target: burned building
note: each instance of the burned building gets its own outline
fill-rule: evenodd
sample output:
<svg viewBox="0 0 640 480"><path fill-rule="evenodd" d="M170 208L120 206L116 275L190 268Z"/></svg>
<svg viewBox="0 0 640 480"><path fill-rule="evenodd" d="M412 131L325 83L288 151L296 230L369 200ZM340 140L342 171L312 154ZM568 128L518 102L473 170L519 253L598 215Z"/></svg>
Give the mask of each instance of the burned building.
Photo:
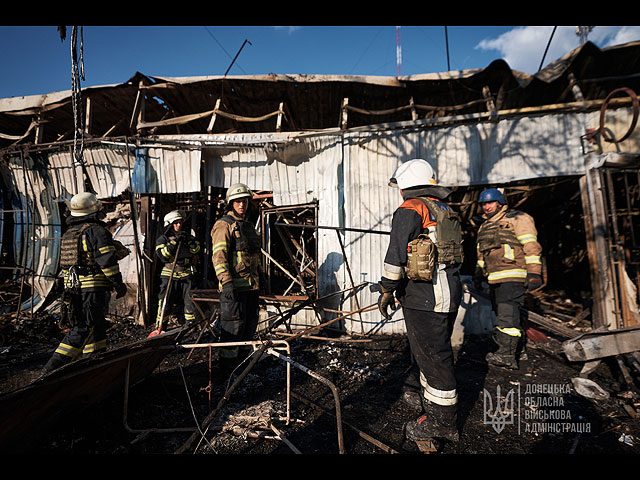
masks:
<svg viewBox="0 0 640 480"><path fill-rule="evenodd" d="M452 201L465 221L466 259L463 273L472 273L477 191L488 185L503 187L509 203L534 214L545 250L546 284L576 302L593 297L591 311L594 327L620 328L637 324L636 178L633 173L636 146L638 43L603 49L587 43L532 76L511 70L504 61L497 60L484 69L396 78L275 75L242 77L160 78L136 74L125 84L1 100L0 126L3 161L3 273L21 283L23 311L35 311L46 302L55 275L65 201L78 191L92 190L114 210L126 211L114 232L136 250L123 267L136 298L135 313L146 323L153 308L154 270L151 244L163 214L176 205L191 211L191 228L207 242L200 270L201 297L217 287L209 261L209 233L225 188L235 182L244 182L254 190L260 209L253 215L262 236L269 297L276 303L291 301L291 295L324 300L302 310L296 317L303 326L313 324L333 311L352 314L342 327L349 332L371 331L379 321L377 314L364 311L377 294L368 287L378 281L391 219L399 197L386 183L397 165L410 158L424 158L435 167L439 182L454 189ZM381 333L403 331L400 319L376 329ZM80 95L82 108L74 107Z"/></svg>
<svg viewBox="0 0 640 480"><path fill-rule="evenodd" d="M112 311L134 316L142 324L152 326L156 307L157 274L153 246L164 215L178 206L191 214L187 224L204 243L194 300L206 318L217 298L217 283L210 261L210 230L219 215L226 188L239 181L253 189L256 208L252 216L261 236L266 286L262 316L267 321L297 307L282 327L296 332L328 322L343 334L395 334L405 332L401 312L385 323L376 310L377 292L392 216L401 196L386 184L399 163L421 157L433 165L439 182L454 190L449 200L464 220L465 258L462 274L471 276L475 265L475 237L478 193L488 186L502 187L508 203L533 215L543 249L545 289L531 300L531 320L552 328L582 324L584 332L625 330L633 335L614 354L638 350L639 287L640 139L637 124L640 83L640 42L602 49L588 42L532 76L515 71L500 59L483 69L401 77L280 75L179 78L150 77L139 73L123 84L0 100L0 145L2 180L2 275L15 286L16 313L29 316L53 302L66 200L80 191L93 191L109 207L114 236L135 252L120 265L130 289L126 300L112 303ZM458 335L490 331L491 309L467 289L459 316Z"/></svg>

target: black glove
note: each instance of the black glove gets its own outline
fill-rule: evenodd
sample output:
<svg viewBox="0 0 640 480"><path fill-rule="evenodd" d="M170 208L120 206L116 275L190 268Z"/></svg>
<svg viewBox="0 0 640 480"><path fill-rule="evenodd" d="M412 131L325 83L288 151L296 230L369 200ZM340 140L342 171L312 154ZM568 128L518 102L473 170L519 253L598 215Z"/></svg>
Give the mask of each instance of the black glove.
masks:
<svg viewBox="0 0 640 480"><path fill-rule="evenodd" d="M221 300L223 299L230 302L235 300L235 298L233 286L233 282L228 282L224 284L223 284L221 292Z"/></svg>
<svg viewBox="0 0 640 480"><path fill-rule="evenodd" d="M542 279L540 275L536 274L528 273L527 276L526 283L526 287L529 292L538 288L542 285Z"/></svg>
<svg viewBox="0 0 640 480"><path fill-rule="evenodd" d="M175 236L175 241L178 242L183 242L187 237L187 232L182 230L181 230L177 232Z"/></svg>
<svg viewBox="0 0 640 480"><path fill-rule="evenodd" d="M473 285L476 290L482 290L482 282L483 282L485 278L484 273L481 268L476 268L476 269L472 278Z"/></svg>
<svg viewBox="0 0 640 480"><path fill-rule="evenodd" d="M125 296L127 292L127 288L125 284L121 283L115 286L116 296L117 299L121 298Z"/></svg>
<svg viewBox="0 0 640 480"><path fill-rule="evenodd" d="M392 291L384 291L384 289L378 300L378 308L381 313L385 319L389 320L391 317L387 310L387 307L391 307L394 312L397 308L394 295Z"/></svg>

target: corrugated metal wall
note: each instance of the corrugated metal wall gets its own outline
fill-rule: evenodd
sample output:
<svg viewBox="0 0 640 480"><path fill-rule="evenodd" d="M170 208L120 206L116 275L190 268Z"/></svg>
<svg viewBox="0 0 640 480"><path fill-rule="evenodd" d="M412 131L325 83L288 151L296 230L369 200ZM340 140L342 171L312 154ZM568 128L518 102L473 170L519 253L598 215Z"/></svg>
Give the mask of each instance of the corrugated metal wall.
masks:
<svg viewBox="0 0 640 480"><path fill-rule="evenodd" d="M388 186L388 181L397 167L403 162L412 158L423 158L431 163L441 184L451 186L502 183L521 179L583 174L584 161L580 146L580 137L597 114L570 113L506 119L493 122L467 124L426 129L383 130L354 133L299 136L297 141L279 134L271 136L262 134L258 139L266 144L259 147L208 149L203 154L206 185L226 187L236 182L247 183L251 188L273 191L275 205L282 206L319 200L319 225L389 232L393 213L402 201L398 190ZM363 281L377 283L381 276L383 259L388 246L389 236L383 233L364 233L347 231L342 235L346 256L356 286ZM324 286L341 289L351 288L350 280L335 229L318 231L319 266L325 264L319 277L319 292L322 296ZM360 332L362 319L365 333L380 324L381 317L377 309L354 317L345 325L349 331ZM357 299L349 297L341 309L348 312L377 302L378 294L366 288L359 291ZM384 333L403 333L404 329L401 310L377 332ZM247 136L229 135L215 139L230 142L247 141ZM315 315L306 313L306 317L295 319L313 326L317 321Z"/></svg>
<svg viewBox="0 0 640 480"><path fill-rule="evenodd" d="M538 115L440 127L388 130L372 128L365 132L336 132L205 136L207 142L214 138L217 146L203 145L199 148L148 148L145 166L154 178L148 178L151 193L197 192L208 186L225 187L241 181L254 189L272 191L277 207L319 201L319 226L352 228L389 232L393 213L401 201L399 192L386 184L400 162L417 157L426 159L434 166L440 183L449 186L500 183L530 178L583 174L584 166L580 138L588 128L598 127L599 112ZM388 234L345 232L342 237L346 250L346 260L342 255L336 230L320 229L318 235L319 295L351 287L345 261L349 264L355 284L378 281L388 242ZM104 146L85 150L85 163L92 184L102 198L114 197L127 189L135 156L121 148ZM73 167L71 152L49 154L47 183L51 201L67 198L80 189L77 167ZM359 333L361 317L367 332L381 320L376 310L353 318L346 328ZM405 331L400 313L379 332L392 333ZM362 307L375 303L378 295L365 289L358 293L358 304ZM316 315L308 312L297 317L303 324L316 325ZM17 189L29 198L33 194L21 187L17 169L13 179ZM356 310L356 300L351 296L341 308L346 311ZM621 108L622 125L628 117L628 112ZM201 140L191 136L194 147Z"/></svg>
<svg viewBox="0 0 640 480"><path fill-rule="evenodd" d="M498 122L445 127L426 130L350 134L345 137L344 169L345 173L345 227L390 231L393 213L402 201L399 189L388 186L388 181L397 167L403 162L413 158L424 158L434 167L440 184L451 186L498 183L528 178L558 176L583 173L584 160L580 150L580 136L584 131L582 115L553 115L502 120ZM352 270L363 279L374 282L380 279L383 261L389 241L389 235L347 232L347 256ZM397 333L405 331L400 310L383 328L384 333ZM378 294L365 290L359 295L360 305L369 305L377 300ZM368 324L379 322L380 317L377 310L362 315ZM347 309L354 309L356 304L352 300Z"/></svg>
<svg viewBox="0 0 640 480"><path fill-rule="evenodd" d="M51 179L43 168L36 168L33 157L14 156L9 159L8 173L14 193L14 199L17 210L14 215L14 251L16 264L24 267L24 281L33 287L34 294L22 304L22 310L37 311L42 305L44 300L53 286L58 270L58 261L60 248L61 226L60 214L54 199L50 193L54 191Z"/></svg>

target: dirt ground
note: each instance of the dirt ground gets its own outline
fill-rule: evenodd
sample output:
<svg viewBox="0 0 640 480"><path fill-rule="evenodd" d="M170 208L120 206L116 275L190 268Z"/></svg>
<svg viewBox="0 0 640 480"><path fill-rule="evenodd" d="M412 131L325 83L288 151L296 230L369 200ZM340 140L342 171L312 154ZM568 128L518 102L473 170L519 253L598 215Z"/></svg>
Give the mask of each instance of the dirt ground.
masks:
<svg viewBox="0 0 640 480"><path fill-rule="evenodd" d="M209 349L195 349L190 356L185 352L169 354L151 376L130 389L125 423L123 397L117 394L50 429L29 448L29 453L58 454L171 454L181 451L199 454L339 454L404 454L420 452L403 440L403 425L420 414L402 400L403 385L411 367L411 357L405 336L378 336L374 337L302 338L290 342L291 353L281 352L297 363L291 367L291 387L286 384L286 361L266 354L221 402L231 381L216 370L216 348L209 359ZM590 376L610 397L596 400L578 394L571 383L584 365L569 363L563 355L560 340L548 333L546 342L528 342L527 357L516 372L488 366L483 358L493 343L485 336L470 336L456 352L456 373L458 380L460 442L440 445L434 454L640 454L640 424L628 408L638 409L637 385L631 389L620 379L615 366L602 363ZM54 321L39 319L32 324L27 319L5 336L0 352L0 390L3 394L33 381L62 336ZM110 348L145 338L149 331L126 319L112 320L109 332ZM202 434L191 437L196 421L200 424L220 405L218 412ZM191 430L168 433L150 430L176 428ZM337 404L342 422L339 430L336 418ZM212 341L211 334L205 334L200 341ZM287 410L287 390L292 396ZM334 385L338 400L331 392Z"/></svg>

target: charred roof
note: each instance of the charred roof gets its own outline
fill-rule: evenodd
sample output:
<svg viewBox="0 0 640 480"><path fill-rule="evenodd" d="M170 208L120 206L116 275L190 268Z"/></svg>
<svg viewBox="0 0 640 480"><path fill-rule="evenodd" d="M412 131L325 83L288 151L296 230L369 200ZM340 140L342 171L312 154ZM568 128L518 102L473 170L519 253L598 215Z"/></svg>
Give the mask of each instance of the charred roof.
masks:
<svg viewBox="0 0 640 480"><path fill-rule="evenodd" d="M605 99L614 89L625 87L640 92L640 41L602 49L588 42L533 75L512 70L504 60L497 60L482 69L398 77L267 74L258 76L153 77L138 73L123 84L84 88L81 92L85 110L90 112L90 124L86 129L88 137L98 138L153 134L248 133L282 131L306 131L342 127L343 113L348 112L348 128L432 118L547 106L576 102L576 85L585 101ZM0 99L0 149L17 144L62 142L73 139L75 126L71 91L32 96Z"/></svg>

